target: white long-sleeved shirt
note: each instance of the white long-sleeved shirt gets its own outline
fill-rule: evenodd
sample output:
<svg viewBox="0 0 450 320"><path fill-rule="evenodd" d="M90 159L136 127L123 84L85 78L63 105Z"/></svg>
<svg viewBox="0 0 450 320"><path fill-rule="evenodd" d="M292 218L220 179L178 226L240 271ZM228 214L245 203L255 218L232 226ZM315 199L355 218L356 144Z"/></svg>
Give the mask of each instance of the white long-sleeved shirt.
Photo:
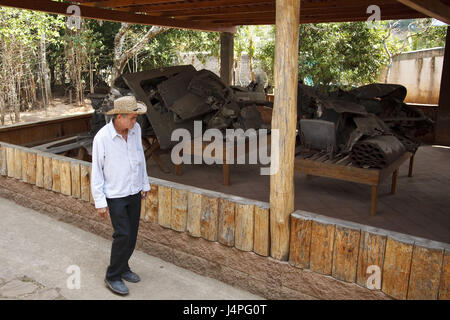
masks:
<svg viewBox="0 0 450 320"><path fill-rule="evenodd" d="M118 198L128 196L143 191L149 191L150 187L146 169L146 163L141 140L141 130L140 126L137 122L132 129L128 130L127 142L115 129L112 120L99 130L95 136L93 141L92 158L91 183L91 191L95 204L95 208L102 208L107 207L106 198Z"/></svg>

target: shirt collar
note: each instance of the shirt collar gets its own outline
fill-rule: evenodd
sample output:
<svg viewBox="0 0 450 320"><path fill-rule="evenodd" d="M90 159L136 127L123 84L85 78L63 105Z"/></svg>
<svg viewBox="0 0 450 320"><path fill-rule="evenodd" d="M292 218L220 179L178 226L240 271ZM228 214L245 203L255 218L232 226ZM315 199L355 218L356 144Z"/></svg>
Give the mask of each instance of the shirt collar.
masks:
<svg viewBox="0 0 450 320"><path fill-rule="evenodd" d="M112 118L108 124L108 129L111 136L111 138L113 138L117 136L121 136L116 130L113 124L113 121ZM136 125L134 125L132 129L128 130L128 133L132 135L136 134Z"/></svg>

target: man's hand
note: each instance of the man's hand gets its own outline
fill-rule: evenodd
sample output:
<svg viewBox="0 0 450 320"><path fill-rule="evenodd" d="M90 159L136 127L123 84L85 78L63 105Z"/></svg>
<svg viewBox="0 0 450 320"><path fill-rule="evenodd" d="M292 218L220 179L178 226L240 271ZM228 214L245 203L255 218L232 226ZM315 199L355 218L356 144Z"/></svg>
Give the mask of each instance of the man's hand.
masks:
<svg viewBox="0 0 450 320"><path fill-rule="evenodd" d="M143 199L146 199L148 195L149 192L147 191L143 192L145 191L141 192L141 195Z"/></svg>
<svg viewBox="0 0 450 320"><path fill-rule="evenodd" d="M104 219L108 217L109 213L109 208L107 207L103 207L105 208L99 208L98 207L97 212L101 218L105 218Z"/></svg>

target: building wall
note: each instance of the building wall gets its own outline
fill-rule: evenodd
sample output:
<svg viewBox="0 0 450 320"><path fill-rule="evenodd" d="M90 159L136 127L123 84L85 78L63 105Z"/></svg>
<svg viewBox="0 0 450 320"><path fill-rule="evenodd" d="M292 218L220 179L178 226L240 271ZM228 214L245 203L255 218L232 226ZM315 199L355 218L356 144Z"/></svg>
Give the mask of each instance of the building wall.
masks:
<svg viewBox="0 0 450 320"><path fill-rule="evenodd" d="M438 104L443 63L444 53L444 48L431 49L409 52L396 56L393 60L391 68L383 71L380 78L380 82L387 83L399 84L403 85L407 88L408 92L406 99L406 103L431 104Z"/></svg>

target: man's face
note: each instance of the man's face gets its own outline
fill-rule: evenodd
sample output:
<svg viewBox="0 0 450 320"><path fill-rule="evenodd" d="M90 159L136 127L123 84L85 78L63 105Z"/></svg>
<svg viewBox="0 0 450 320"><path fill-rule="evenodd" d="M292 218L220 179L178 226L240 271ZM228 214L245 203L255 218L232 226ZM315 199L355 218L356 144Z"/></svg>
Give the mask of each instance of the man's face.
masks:
<svg viewBox="0 0 450 320"><path fill-rule="evenodd" d="M138 115L136 114L119 114L116 119L117 120L116 124L123 130L128 129L128 130L133 128L136 122Z"/></svg>

